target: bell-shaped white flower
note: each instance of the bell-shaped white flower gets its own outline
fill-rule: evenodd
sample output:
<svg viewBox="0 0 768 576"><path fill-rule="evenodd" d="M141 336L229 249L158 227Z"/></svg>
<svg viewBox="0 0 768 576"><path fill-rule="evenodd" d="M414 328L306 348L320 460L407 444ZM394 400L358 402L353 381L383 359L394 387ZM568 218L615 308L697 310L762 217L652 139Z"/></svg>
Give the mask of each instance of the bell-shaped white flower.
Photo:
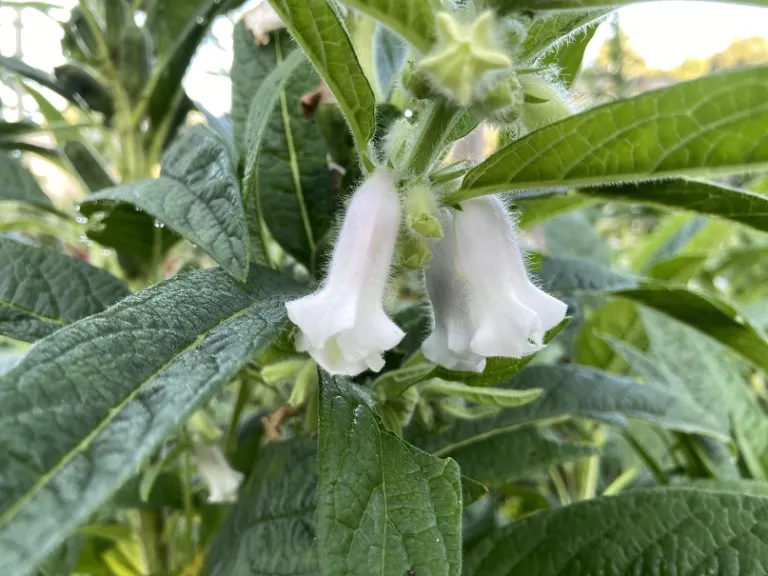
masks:
<svg viewBox="0 0 768 576"><path fill-rule="evenodd" d="M208 446L201 444L195 444L193 449L198 465L198 470L209 491L208 501L212 503L230 502L236 500L239 487L245 477L241 473L231 468L220 448L215 445Z"/></svg>
<svg viewBox="0 0 768 576"><path fill-rule="evenodd" d="M443 239L429 244L433 255L429 267L425 273L425 282L427 293L432 305L433 315L433 325L431 333L422 345L422 351L427 359L448 369L464 371L483 372L486 362L484 357L472 351L470 345L474 330L469 316L468 289L464 281L457 276L455 267L456 245L452 219L447 210L440 214L440 225L445 232Z"/></svg>
<svg viewBox="0 0 768 576"><path fill-rule="evenodd" d="M514 225L500 199L488 196L463 202L454 217L454 228L457 245L457 265L459 276L464 278L469 288L469 311L475 331L469 346L472 351L483 356L497 356L519 358L533 353L542 347L545 333L564 319L567 307L564 303L540 290L528 276Z"/></svg>
<svg viewBox="0 0 768 576"><path fill-rule="evenodd" d="M325 370L333 374L356 375L368 369L380 371L384 364L382 353L394 347L404 336L404 332L384 313L383 300L400 223L400 203L392 176L385 169L379 168L353 194L333 251L331 262L324 284L312 294L286 304L289 318L302 330L297 340L297 350L308 352Z"/></svg>

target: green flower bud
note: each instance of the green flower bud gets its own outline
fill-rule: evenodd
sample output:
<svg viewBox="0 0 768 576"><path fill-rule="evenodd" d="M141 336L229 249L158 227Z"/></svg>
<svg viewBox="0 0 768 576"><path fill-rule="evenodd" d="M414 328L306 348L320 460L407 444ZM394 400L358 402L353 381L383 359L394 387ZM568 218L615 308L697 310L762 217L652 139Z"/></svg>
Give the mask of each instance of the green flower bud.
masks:
<svg viewBox="0 0 768 576"><path fill-rule="evenodd" d="M309 397L317 388L318 381L317 364L312 360L307 360L301 369L298 374L291 394L288 400L288 404L293 407L297 408L303 405Z"/></svg>
<svg viewBox="0 0 768 576"><path fill-rule="evenodd" d="M280 362L266 366L261 370L261 375L264 381L269 384L274 384L281 381L294 378L305 365L307 361L304 357L299 359L293 359Z"/></svg>
<svg viewBox="0 0 768 576"><path fill-rule="evenodd" d="M413 186L406 192L405 203L407 225L414 232L426 238L432 238L437 239L442 238L443 234L441 226L438 218L439 207L434 195L433 191L429 186L420 183Z"/></svg>
<svg viewBox="0 0 768 576"><path fill-rule="evenodd" d="M532 75L519 76L520 83L525 94L521 118L526 129L531 132L572 115L573 111L561 93L557 88L540 77Z"/></svg>
<svg viewBox="0 0 768 576"><path fill-rule="evenodd" d="M441 96L440 90L435 87L432 80L427 72L416 67L413 62L408 62L404 67L401 74L402 85L409 94L415 98L420 100L427 99L434 99Z"/></svg>
<svg viewBox="0 0 768 576"><path fill-rule="evenodd" d="M408 235L403 239L400 249L400 262L404 267L412 269L418 269L427 268L432 258L432 252L426 242L420 238Z"/></svg>
<svg viewBox="0 0 768 576"><path fill-rule="evenodd" d="M477 106L479 112L491 120L504 124L508 124L517 120L521 113L521 107L523 103L523 95L520 82L513 73L499 79L481 98Z"/></svg>
<svg viewBox="0 0 768 576"><path fill-rule="evenodd" d="M449 12L441 12L436 15L438 41L434 49L424 58L418 62L417 68L428 72L438 86L449 92L462 105L467 105L472 98L475 86L482 81L488 71L510 68L512 60L503 52L496 49L493 31L494 20L493 11L484 11L473 23L466 25L461 23Z"/></svg>

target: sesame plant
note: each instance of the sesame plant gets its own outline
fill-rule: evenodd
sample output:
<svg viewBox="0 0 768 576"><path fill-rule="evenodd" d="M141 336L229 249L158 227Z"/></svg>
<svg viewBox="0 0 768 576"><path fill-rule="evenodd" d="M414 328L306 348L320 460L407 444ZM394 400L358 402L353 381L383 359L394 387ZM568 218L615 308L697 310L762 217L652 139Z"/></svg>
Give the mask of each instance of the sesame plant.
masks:
<svg viewBox="0 0 768 576"><path fill-rule="evenodd" d="M216 0L186 2L82 0L63 24L67 63L50 75L14 58L0 58L0 81L33 95L40 114L0 128L0 575L85 575L558 576L764 575L768 561L768 335L768 241L768 66L728 70L597 106L576 102L571 89L586 46L615 3L599 0L274 0L255 5ZM217 119L185 94L181 81L216 17L234 17L231 115ZM55 206L24 163L34 154L74 177L83 194L75 205ZM65 115L50 97L51 91L67 99ZM50 147L29 138L39 132L54 138Z"/></svg>

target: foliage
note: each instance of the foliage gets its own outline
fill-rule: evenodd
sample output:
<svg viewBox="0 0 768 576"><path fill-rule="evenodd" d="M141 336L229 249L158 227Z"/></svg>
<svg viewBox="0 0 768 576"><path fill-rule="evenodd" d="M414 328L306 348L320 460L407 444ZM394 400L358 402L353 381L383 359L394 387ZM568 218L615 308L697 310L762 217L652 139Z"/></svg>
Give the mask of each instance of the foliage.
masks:
<svg viewBox="0 0 768 576"><path fill-rule="evenodd" d="M0 58L0 81L35 100L37 114L0 124L0 573L15 576L283 575L494 576L713 574L759 576L768 564L768 267L768 175L768 71L765 48L758 39L743 39L705 63L689 63L661 78L634 53L617 24L595 67L576 77L586 45L615 2L576 0L466 2L461 14L429 0L272 0L244 11L237 0L153 1L81 0L61 24L66 63L48 74L16 58ZM540 335L547 347L533 354L487 358L475 373L438 366L419 349L433 323L421 269L440 258L431 239L448 232L437 206L462 214L468 200L499 194L518 212L537 284L567 304L569 317ZM285 304L321 285L352 190L383 165L407 208L387 288L386 311L406 336L382 357L382 371L330 375L303 351ZM186 95L182 81L217 18L233 19L232 116L216 118ZM498 146L474 167L450 150L481 123L498 129ZM78 200L62 200L29 168L39 162L77 183ZM590 105L575 111L568 89L592 93ZM56 13L47 2L15 2L19 9ZM230 487L230 502L215 502L214 482Z"/></svg>

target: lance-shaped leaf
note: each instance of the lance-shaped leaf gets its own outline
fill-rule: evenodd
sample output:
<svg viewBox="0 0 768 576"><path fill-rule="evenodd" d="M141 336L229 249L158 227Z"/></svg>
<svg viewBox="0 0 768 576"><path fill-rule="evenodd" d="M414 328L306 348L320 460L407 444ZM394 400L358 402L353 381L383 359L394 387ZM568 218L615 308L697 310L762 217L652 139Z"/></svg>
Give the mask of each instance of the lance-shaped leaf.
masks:
<svg viewBox="0 0 768 576"><path fill-rule="evenodd" d="M80 207L87 215L100 209L98 203L108 200L129 203L143 210L202 249L236 278L245 279L248 267L248 240L237 172L226 144L218 134L203 124L193 128L170 149L163 160L161 176L156 179L143 180L104 190L91 196Z"/></svg>
<svg viewBox="0 0 768 576"><path fill-rule="evenodd" d="M573 40L580 37L579 35L595 29L608 10L589 10L577 12L567 12L536 15L529 29L521 48L521 57L532 62L543 56L552 54L568 47Z"/></svg>
<svg viewBox="0 0 768 576"><path fill-rule="evenodd" d="M343 3L368 15L382 23L405 39L419 51L424 52L428 51L433 44L435 32L435 19L433 10L430 0L343 0Z"/></svg>
<svg viewBox="0 0 768 576"><path fill-rule="evenodd" d="M16 367L0 379L0 573L24 576L108 498L191 412L211 397L219 385L226 384L259 348L268 343L285 320L284 300L297 296L298 291L292 282L274 272L254 266L246 283L241 283L215 268L177 277L126 298L104 312L72 324L34 345Z"/></svg>
<svg viewBox="0 0 768 576"><path fill-rule="evenodd" d="M460 190L448 196L446 202L456 202L486 194L531 188L602 185L642 179L660 179L675 176L719 172L736 172L760 167L768 164L768 138L762 128L768 120L768 66L712 75L601 106L547 126L501 149L467 174Z"/></svg>
<svg viewBox="0 0 768 576"><path fill-rule="evenodd" d="M375 97L356 55L350 39L336 12L326 0L268 0L327 84L345 115L355 139L357 148L363 157L367 158L367 146L375 131Z"/></svg>
<svg viewBox="0 0 768 576"><path fill-rule="evenodd" d="M536 388L521 390L490 387L474 387L458 382L445 381L439 378L434 378L424 383L421 388L421 392L436 393L451 396L457 396L478 404L502 407L517 407L534 400L541 394L542 390Z"/></svg>
<svg viewBox="0 0 768 576"><path fill-rule="evenodd" d="M655 576L670 574L688 575L711 574L721 576L756 576L764 572L768 561L768 498L727 492L701 491L688 488L660 488L628 492L617 497L601 498L535 514L497 530L475 543L466 555L463 576L618 576L628 574Z"/></svg>
<svg viewBox="0 0 768 576"><path fill-rule="evenodd" d="M112 275L81 260L64 255L54 250L17 242L8 238L0 237L0 335L20 340L31 342L48 335L67 324L100 312L129 293L127 287Z"/></svg>
<svg viewBox="0 0 768 576"><path fill-rule="evenodd" d="M629 378L580 366L547 365L531 366L500 386L501 389L521 391L541 389L541 395L535 400L518 408L504 408L491 418L471 420L458 420L451 426L437 434L431 434L416 424L410 426L406 437L420 448L441 456L451 455L460 448L467 447L470 451L477 443L493 436L506 433L526 425L544 423L571 417L608 421L617 425L626 425L628 418L640 419L673 430L699 433L725 440L730 436L728 426L704 410L687 395L663 388L663 382L654 387L642 384Z"/></svg>
<svg viewBox="0 0 768 576"><path fill-rule="evenodd" d="M0 202L7 201L14 201L28 204L48 210L54 210L52 202L40 187L32 175L18 160L6 154L0 153Z"/></svg>
<svg viewBox="0 0 768 576"><path fill-rule="evenodd" d="M245 150L245 157L258 153L258 183L259 205L263 219L274 239L291 255L313 272L316 268L316 258L320 242L332 224L334 200L325 142L316 123L304 115L302 101L304 96L316 90L320 80L309 62L304 60L294 69L288 82L283 86L262 138L255 144L256 150ZM287 31L279 31L270 35L270 42L265 46L258 44L249 30L241 23L235 29L237 76L233 73L233 94L239 102L247 96L248 106L254 97L255 86L268 81L263 78L264 71L270 64L274 67L287 60L295 46ZM234 126L250 139L249 135L258 131L264 109L259 111L255 126L250 125L246 117ZM242 115L243 103L238 104L239 115ZM249 214L249 220L256 216Z"/></svg>
<svg viewBox="0 0 768 576"><path fill-rule="evenodd" d="M260 451L249 481L242 489L238 501L221 530L217 535L206 558L205 576L228 576L236 574L247 574L251 576L290 575L295 576L313 574L317 572L317 548L315 524L315 513L317 502L317 441L311 438L294 438L286 441L268 444Z"/></svg>
<svg viewBox="0 0 768 576"><path fill-rule="evenodd" d="M676 179L658 182L648 182L610 187L589 188L580 190L578 194L593 198L601 198L606 200L648 204L664 207L675 208L731 220L762 231L768 231L768 197L747 191L713 183L695 180Z"/></svg>
<svg viewBox="0 0 768 576"><path fill-rule="evenodd" d="M380 574L404 575L408 573L459 576L461 568L460 536L462 497L459 468L454 461L437 458L406 443L382 428L364 391L344 380L325 376L322 381L320 394L318 539L321 576L342 576Z"/></svg>

